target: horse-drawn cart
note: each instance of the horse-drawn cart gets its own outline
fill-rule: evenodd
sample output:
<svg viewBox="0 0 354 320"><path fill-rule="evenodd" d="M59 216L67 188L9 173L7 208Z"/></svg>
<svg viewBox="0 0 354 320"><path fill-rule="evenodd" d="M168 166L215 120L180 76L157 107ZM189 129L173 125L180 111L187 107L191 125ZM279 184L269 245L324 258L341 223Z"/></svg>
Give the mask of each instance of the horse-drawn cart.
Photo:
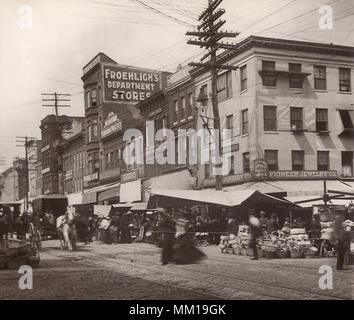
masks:
<svg viewBox="0 0 354 320"><path fill-rule="evenodd" d="M7 268L13 269L18 268L23 265L28 265L34 267L34 268L39 266L40 258L38 249L32 243L22 240L11 239L7 240L2 240L0 243L0 269Z"/></svg>
<svg viewBox="0 0 354 320"><path fill-rule="evenodd" d="M55 239L58 237L58 234L55 221L61 215L65 214L68 203L68 200L66 196L52 194L54 195L42 195L36 198L32 202L32 207L33 211L31 219L28 230L30 240L34 244L40 249L42 240Z"/></svg>

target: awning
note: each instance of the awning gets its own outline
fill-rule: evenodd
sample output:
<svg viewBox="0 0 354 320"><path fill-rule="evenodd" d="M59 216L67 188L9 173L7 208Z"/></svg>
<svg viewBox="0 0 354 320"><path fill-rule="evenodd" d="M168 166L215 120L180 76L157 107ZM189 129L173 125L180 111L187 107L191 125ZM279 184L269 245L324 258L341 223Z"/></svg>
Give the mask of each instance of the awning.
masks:
<svg viewBox="0 0 354 320"><path fill-rule="evenodd" d="M106 190L102 191L98 193L98 201L105 201L118 198L120 194L120 183L117 184L110 187Z"/></svg>
<svg viewBox="0 0 354 320"><path fill-rule="evenodd" d="M269 204L289 206L293 206L293 204L288 202L254 190L228 191L206 190L167 190L155 189L151 191L151 196L148 203L148 208L154 208L159 206L166 207L201 204L213 204L231 207L249 204L253 205L258 204Z"/></svg>
<svg viewBox="0 0 354 320"><path fill-rule="evenodd" d="M85 204L89 204L96 203L97 201L97 193L95 192L87 192L89 193L84 193L83 196L82 203Z"/></svg>
<svg viewBox="0 0 354 320"><path fill-rule="evenodd" d="M68 205L78 205L83 203L83 196L82 192L77 193L67 194L68 201Z"/></svg>
<svg viewBox="0 0 354 320"><path fill-rule="evenodd" d="M120 203L118 204L113 204L111 205L115 208L130 208L134 205L130 203Z"/></svg>
<svg viewBox="0 0 354 320"><path fill-rule="evenodd" d="M225 186L222 190L229 191L252 190L259 191L263 193L269 194L276 193L286 193L286 191L283 186L278 186L274 185L272 181L263 181L261 182L250 182L232 186Z"/></svg>
<svg viewBox="0 0 354 320"><path fill-rule="evenodd" d="M316 196L295 196L291 197L285 197L285 199L291 202L295 203L299 201L311 200L312 199L316 198ZM325 201L321 200L316 200L318 201L312 201L296 204L298 206L304 208L309 208L313 206L314 205L323 205ZM346 199L333 199L328 202L329 205L348 205L354 200Z"/></svg>
<svg viewBox="0 0 354 320"><path fill-rule="evenodd" d="M109 205L94 205L94 214L98 216L108 216L111 210L111 206Z"/></svg>
<svg viewBox="0 0 354 320"><path fill-rule="evenodd" d="M55 194L52 194L48 195L41 195L37 197L36 197L32 200L43 199L67 199L67 196L63 195Z"/></svg>
<svg viewBox="0 0 354 320"><path fill-rule="evenodd" d="M139 202L137 203L133 203L131 209L133 211L142 211L147 210L147 207L148 203L146 202Z"/></svg>
<svg viewBox="0 0 354 320"><path fill-rule="evenodd" d="M142 180L138 179L136 180L121 184L120 191L120 202L128 202L141 201L142 199L141 185L141 181Z"/></svg>
<svg viewBox="0 0 354 320"><path fill-rule="evenodd" d="M190 172L187 169L179 171L151 178L147 180L149 189L164 189L185 190L193 190L194 188L195 178L191 176Z"/></svg>

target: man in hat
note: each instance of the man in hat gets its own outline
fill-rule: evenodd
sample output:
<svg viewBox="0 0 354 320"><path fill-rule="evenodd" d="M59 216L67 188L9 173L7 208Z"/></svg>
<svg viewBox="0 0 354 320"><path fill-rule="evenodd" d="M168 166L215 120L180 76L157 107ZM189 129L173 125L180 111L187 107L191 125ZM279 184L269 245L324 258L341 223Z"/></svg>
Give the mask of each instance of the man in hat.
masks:
<svg viewBox="0 0 354 320"><path fill-rule="evenodd" d="M8 230L9 226L8 225L8 221L7 217L4 212L2 208L0 208L0 240L1 240L5 237L6 240L8 237Z"/></svg>
<svg viewBox="0 0 354 320"><path fill-rule="evenodd" d="M258 217L257 219L254 215L250 214L249 217L249 221L251 234L251 238L250 247L252 248L253 252L253 256L252 260L258 260L257 240L260 237L261 233L261 227Z"/></svg>
<svg viewBox="0 0 354 320"><path fill-rule="evenodd" d="M344 226L343 225L344 219L343 215L338 214L335 218L332 228L333 228L333 237L335 241L336 239L337 245L336 247L337 251L337 262L336 266L337 270L344 270L343 266L344 264L344 258L349 246L350 242L350 235L351 235L350 231L345 230Z"/></svg>

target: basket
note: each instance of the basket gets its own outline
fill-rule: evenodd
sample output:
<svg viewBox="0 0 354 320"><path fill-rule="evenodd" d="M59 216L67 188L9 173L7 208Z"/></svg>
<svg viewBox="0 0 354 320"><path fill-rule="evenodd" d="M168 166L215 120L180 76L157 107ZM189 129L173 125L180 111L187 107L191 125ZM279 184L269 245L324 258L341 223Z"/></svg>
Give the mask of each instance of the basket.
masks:
<svg viewBox="0 0 354 320"><path fill-rule="evenodd" d="M307 259L311 259L315 257L315 254L312 252L309 252L305 253L305 258Z"/></svg>
<svg viewBox="0 0 354 320"><path fill-rule="evenodd" d="M241 255L246 256L247 256L247 249L243 248L241 248L240 253L241 251Z"/></svg>
<svg viewBox="0 0 354 320"><path fill-rule="evenodd" d="M276 258L276 252L272 251L264 251L264 257L268 259L271 259Z"/></svg>
<svg viewBox="0 0 354 320"><path fill-rule="evenodd" d="M276 254L278 258L283 259L288 257L288 251L283 249L278 249L280 250L277 250Z"/></svg>
<svg viewBox="0 0 354 320"><path fill-rule="evenodd" d="M300 252L291 252L291 258L294 259L302 258L303 254Z"/></svg>
<svg viewBox="0 0 354 320"><path fill-rule="evenodd" d="M236 255L240 255L241 253L240 248L237 246L233 247L234 249L234 254Z"/></svg>

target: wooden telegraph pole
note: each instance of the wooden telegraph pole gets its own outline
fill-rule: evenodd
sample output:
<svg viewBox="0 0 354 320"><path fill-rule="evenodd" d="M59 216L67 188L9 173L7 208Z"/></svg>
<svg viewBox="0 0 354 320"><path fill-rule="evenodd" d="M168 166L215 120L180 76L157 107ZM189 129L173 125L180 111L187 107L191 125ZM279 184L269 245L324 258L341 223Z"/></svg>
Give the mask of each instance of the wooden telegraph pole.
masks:
<svg viewBox="0 0 354 320"><path fill-rule="evenodd" d="M201 63L190 63L189 65L206 70L211 72L212 92L211 96L213 112L213 126L218 134L218 141L216 141L218 154L219 158L215 167L222 167L221 157L222 159L222 142L220 120L218 104L218 90L217 86L218 74L219 70L235 70L239 67L234 66L224 65L219 62L217 58L217 50L234 49L235 45L226 44L219 41L226 37L235 37L240 33L236 32L223 32L218 30L226 23L226 20L220 20L216 22L225 12L224 8L216 10L223 0L208 0L208 7L203 11L198 20L202 23L197 27L198 31L187 32L186 35L198 37L198 40L188 40L188 44L200 46L202 48L204 47L209 50L201 59ZM222 190L222 175L216 175L216 190ZM208 57L210 57L208 61L203 63Z"/></svg>

